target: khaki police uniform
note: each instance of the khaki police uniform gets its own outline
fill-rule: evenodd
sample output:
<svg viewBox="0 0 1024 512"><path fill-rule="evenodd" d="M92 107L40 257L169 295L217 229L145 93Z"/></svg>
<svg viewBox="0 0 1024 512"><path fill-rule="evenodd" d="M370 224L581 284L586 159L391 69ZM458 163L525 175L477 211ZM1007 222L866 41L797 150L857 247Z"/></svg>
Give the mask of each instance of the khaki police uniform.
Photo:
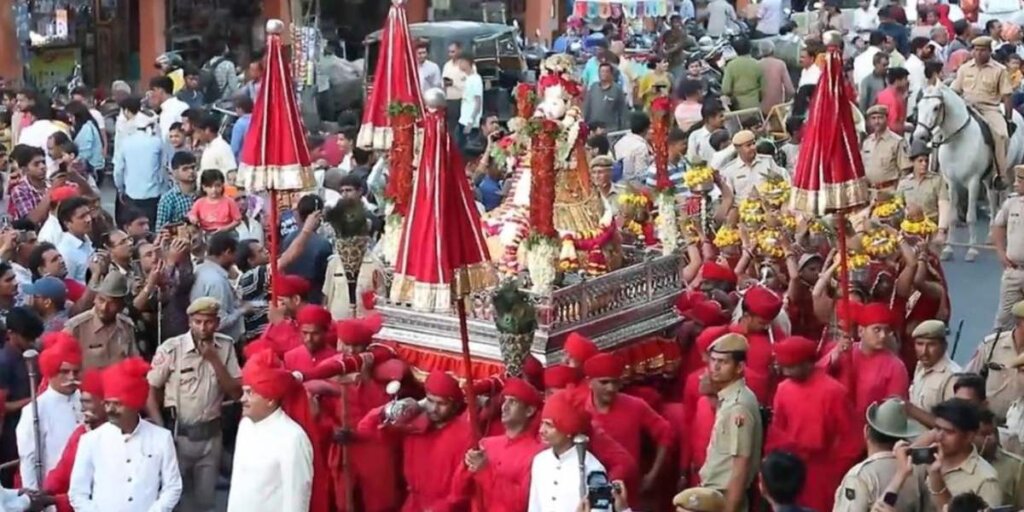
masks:
<svg viewBox="0 0 1024 512"><path fill-rule="evenodd" d="M909 394L911 403L929 412L932 407L954 396L954 386L956 382L956 374L961 373L961 368L947 356L943 358L927 369L919 362L916 366Z"/></svg>
<svg viewBox="0 0 1024 512"><path fill-rule="evenodd" d="M981 65L972 59L959 67L951 88L963 97L965 101L977 110L990 129L994 140L995 164L1001 175L1005 176L1007 171L1006 152L1008 141L1008 129L1002 109L1002 98L1012 93L1013 89L1009 73L1005 67L992 59Z"/></svg>
<svg viewBox="0 0 1024 512"><path fill-rule="evenodd" d="M101 321L92 308L71 318L64 324L64 331L74 336L79 342L83 356L82 370L98 368L104 368L120 361L127 357L139 355L139 351L136 343L134 326L131 319L126 315L118 314L113 322L106 324Z"/></svg>
<svg viewBox="0 0 1024 512"><path fill-rule="evenodd" d="M899 181L896 189L897 193L903 196L907 205L915 205L921 208L924 214L932 221L938 223L940 216L940 202L949 203L949 192L945 179L936 173L926 173L922 178L918 178L913 175L906 176Z"/></svg>
<svg viewBox="0 0 1024 512"><path fill-rule="evenodd" d="M787 171L777 165L771 157L764 155L755 155L754 159L749 165L740 158L735 158L723 167L720 172L726 182L733 190L737 200L749 198L759 184L765 181L764 175L769 172L785 176L789 182Z"/></svg>
<svg viewBox="0 0 1024 512"><path fill-rule="evenodd" d="M865 175L873 189L890 191L896 187L904 171L912 167L912 162L909 157L906 143L901 137L890 130L886 129L882 134L870 134L863 141L861 147L862 158L864 165Z"/></svg>
<svg viewBox="0 0 1024 512"><path fill-rule="evenodd" d="M1007 414L1011 404L1020 397L1024 395L1024 388L1018 383L1017 372L1013 366L1019 355L1013 340L1013 332L1010 328L987 336L980 345L966 368L966 372L981 374L984 367L989 367L986 383L986 395L988 407L1000 421L1007 418Z"/></svg>
<svg viewBox="0 0 1024 512"><path fill-rule="evenodd" d="M1003 494L1003 505L1013 505L1015 510L1024 509L1024 458L1000 448L998 449L994 458L988 461L996 472L1000 489Z"/></svg>
<svg viewBox="0 0 1024 512"><path fill-rule="evenodd" d="M942 470L943 481L950 494L954 496L967 493L973 493L981 497L991 507L1001 506L1003 502L1003 494L1000 488L995 469L974 450L958 467ZM915 473L921 480L927 489L927 468L923 466L915 466ZM926 495L924 506L924 511L940 512L934 505L933 501Z"/></svg>
<svg viewBox="0 0 1024 512"><path fill-rule="evenodd" d="M1020 301L1024 300L1024 196L1013 195L1005 201L992 222L994 226L1005 228L1006 232L1005 238L1006 256L1015 266L1003 270L1000 286L1000 298L995 321L995 329L1001 327L1008 329L1012 328L1013 320L1010 311L1013 305Z"/></svg>
<svg viewBox="0 0 1024 512"><path fill-rule="evenodd" d="M719 406L717 412L712 435L707 452L707 458L700 471L701 485L725 493L731 477L733 458L739 456L749 457L751 467L744 487L750 487L758 471L763 442L763 428L757 399L746 385L744 379L739 379L718 392Z"/></svg>
<svg viewBox="0 0 1024 512"><path fill-rule="evenodd" d="M168 425L174 434L183 486L182 504L183 510L202 512L213 511L216 504L216 487L222 456L222 438L221 409L225 396L219 385L214 368L201 354L190 332L167 339L157 348L148 377L150 386L163 389L163 406L175 409L176 425ZM213 343L219 359L233 378L241 378L241 370L230 337L216 332Z"/></svg>
<svg viewBox="0 0 1024 512"><path fill-rule="evenodd" d="M890 451L881 451L873 454L848 470L836 491L833 512L869 512L874 503L882 498L885 490L896 473L898 465L895 455ZM908 478L899 492L895 509L901 512L918 512L921 508L920 499L921 493L918 479Z"/></svg>

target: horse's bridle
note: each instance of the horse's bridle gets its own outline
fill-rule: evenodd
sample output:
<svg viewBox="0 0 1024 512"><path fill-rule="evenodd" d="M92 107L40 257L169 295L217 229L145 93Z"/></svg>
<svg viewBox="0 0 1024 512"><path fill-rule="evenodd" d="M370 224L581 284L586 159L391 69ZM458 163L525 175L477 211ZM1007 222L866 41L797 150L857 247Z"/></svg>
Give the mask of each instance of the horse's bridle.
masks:
<svg viewBox="0 0 1024 512"><path fill-rule="evenodd" d="M944 144L952 139L967 127L971 120L970 112L968 113L967 118L962 125L950 134L940 141L935 141L933 138L935 129L942 126L945 120L945 105L943 96L940 94L922 95L918 100L918 105L922 99L935 99L939 100L939 114L935 123L930 126L926 125L918 120L915 123L915 127L921 127L927 130L930 138L929 143L931 147L936 148Z"/></svg>

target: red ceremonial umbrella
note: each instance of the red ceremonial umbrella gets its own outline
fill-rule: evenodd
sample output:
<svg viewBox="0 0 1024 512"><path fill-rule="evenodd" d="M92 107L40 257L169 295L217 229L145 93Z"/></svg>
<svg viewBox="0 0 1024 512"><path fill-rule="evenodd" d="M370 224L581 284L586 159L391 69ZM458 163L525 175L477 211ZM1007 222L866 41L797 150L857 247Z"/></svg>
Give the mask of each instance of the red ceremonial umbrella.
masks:
<svg viewBox="0 0 1024 512"><path fill-rule="evenodd" d="M364 106L363 119L357 139L357 145L365 149L386 150L391 147L393 133L388 109L394 104L410 104L416 107L419 112L423 112L423 101L414 49L409 31L407 18L404 6L407 0L393 0L379 40L378 53L372 91Z"/></svg>
<svg viewBox="0 0 1024 512"><path fill-rule="evenodd" d="M315 183L311 167L311 162L290 70L291 66L285 59L281 39L284 26L282 20L272 19L266 23L267 40L263 81L260 85L255 102L250 124L241 153L238 177L242 187L249 191L270 191L271 205L269 222L270 228L270 261L272 301L276 303L278 280L277 260L279 236L278 207L278 191L301 190L311 188Z"/></svg>
<svg viewBox="0 0 1024 512"><path fill-rule="evenodd" d="M445 99L442 90L436 89L427 92L430 105L424 116L424 135L423 148L413 186L411 204L404 220L390 296L394 303L410 304L417 310L432 312L448 312L454 302L459 317L463 359L466 375L467 400L475 429L479 428L472 382L465 300L466 295L485 289L495 284L496 279L481 228L480 217L469 182L465 174L463 161L449 134L444 107Z"/></svg>
<svg viewBox="0 0 1024 512"><path fill-rule="evenodd" d="M868 204L868 192L852 111L852 89L847 82L843 69L840 45L841 35L830 31L823 36L828 46L823 69L808 114L807 124L802 131L801 149L794 176L790 208L812 215L837 214L841 288L845 306L849 309L849 283L846 241L846 211ZM849 333L850 314L845 314L843 330Z"/></svg>

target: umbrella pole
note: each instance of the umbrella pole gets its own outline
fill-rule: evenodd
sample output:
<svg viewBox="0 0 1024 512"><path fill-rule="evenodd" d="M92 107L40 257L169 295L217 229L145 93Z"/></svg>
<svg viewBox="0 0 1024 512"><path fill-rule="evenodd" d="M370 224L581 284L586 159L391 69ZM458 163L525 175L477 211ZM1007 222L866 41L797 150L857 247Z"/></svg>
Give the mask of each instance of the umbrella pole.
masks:
<svg viewBox="0 0 1024 512"><path fill-rule="evenodd" d="M839 225L838 234L838 241L840 261L840 286L843 303L843 318L840 328L843 334L853 340L850 295L850 291L847 244L847 220L844 212L840 212L837 216ZM853 366L849 364L844 379L849 393L854 393L855 376ZM852 352L847 350L843 357L850 357L849 363L852 363Z"/></svg>
<svg viewBox="0 0 1024 512"><path fill-rule="evenodd" d="M272 307L277 307L278 301L278 296L277 292L278 288L278 266L277 262L279 257L278 249L280 229L278 215L278 190L270 190L270 208L269 219L270 235L269 246L271 258L269 257L271 290L270 291Z"/></svg>
<svg viewBox="0 0 1024 512"><path fill-rule="evenodd" d="M477 441L482 437L476 393L474 389L469 344L469 337L467 319L467 315L464 297L458 297L455 302L459 321L459 327L461 340L462 358L465 374L466 398L468 409L473 430L474 440Z"/></svg>

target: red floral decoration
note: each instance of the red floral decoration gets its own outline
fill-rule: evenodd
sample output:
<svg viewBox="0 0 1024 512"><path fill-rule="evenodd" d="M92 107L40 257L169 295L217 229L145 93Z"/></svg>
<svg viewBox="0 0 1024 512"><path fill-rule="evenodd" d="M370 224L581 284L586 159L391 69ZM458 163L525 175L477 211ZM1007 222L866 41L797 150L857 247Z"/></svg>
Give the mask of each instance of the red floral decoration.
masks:
<svg viewBox="0 0 1024 512"><path fill-rule="evenodd" d="M415 105L406 103L395 102L389 105L388 112L391 120L393 139L389 150L390 178L385 190L385 195L395 203L396 212L404 217L407 213L412 192L415 129L415 125L419 112Z"/></svg>
<svg viewBox="0 0 1024 512"><path fill-rule="evenodd" d="M531 139L531 158L530 224L533 233L538 236L557 239L557 232L554 226L553 212L555 188L555 164L556 140L559 129L558 124L551 120L535 118L528 123L526 130Z"/></svg>
<svg viewBox="0 0 1024 512"><path fill-rule="evenodd" d="M670 119L671 103L668 97L662 96L654 99L651 105L652 122L651 133L651 141L656 173L655 187L659 192L668 191L672 186L668 176L668 133L670 125Z"/></svg>
<svg viewBox="0 0 1024 512"><path fill-rule="evenodd" d="M519 83L514 90L514 96L516 103L518 116L524 118L528 118L533 115L536 105L537 95L535 90L530 84L524 83Z"/></svg>

